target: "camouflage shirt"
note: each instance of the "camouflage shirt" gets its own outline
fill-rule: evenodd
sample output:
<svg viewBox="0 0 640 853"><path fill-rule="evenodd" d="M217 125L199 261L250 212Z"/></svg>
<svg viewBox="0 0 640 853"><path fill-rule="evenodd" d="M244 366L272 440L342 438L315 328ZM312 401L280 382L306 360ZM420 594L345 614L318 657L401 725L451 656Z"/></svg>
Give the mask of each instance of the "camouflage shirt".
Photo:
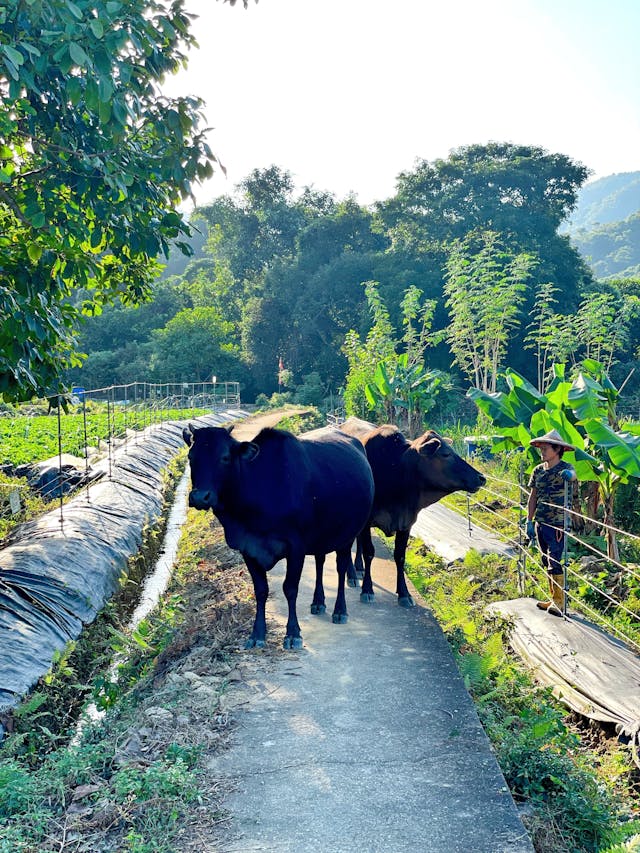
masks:
<svg viewBox="0 0 640 853"><path fill-rule="evenodd" d="M572 466L561 459L553 468L546 470L543 463L534 468L527 487L536 489L537 499L534 517L536 521L563 528L564 518L564 502L565 482L560 475L562 471L567 469L572 470Z"/></svg>

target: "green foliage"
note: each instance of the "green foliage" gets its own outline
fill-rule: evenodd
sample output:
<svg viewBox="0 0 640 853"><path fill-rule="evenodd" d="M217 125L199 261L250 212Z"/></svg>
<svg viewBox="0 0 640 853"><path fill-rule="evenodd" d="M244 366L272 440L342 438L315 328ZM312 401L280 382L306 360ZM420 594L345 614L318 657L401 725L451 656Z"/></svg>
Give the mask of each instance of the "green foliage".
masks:
<svg viewBox="0 0 640 853"><path fill-rule="evenodd" d="M530 805L529 816L525 818L536 850L569 853L596 853L619 829L620 805L603 778L595 774L596 763L590 758L582 758L579 737L567 725L564 712L550 693L535 686L526 672L506 649L502 635L495 621L486 615L486 605L494 597L516 595L515 574L496 554L488 558L470 551L463 566L445 566L422 547L408 554L408 572L435 614L455 652L457 664L474 699L482 722L493 744L502 771L514 797Z"/></svg>
<svg viewBox="0 0 640 853"><path fill-rule="evenodd" d="M15 466L39 461L58 456L58 418L46 415L38 416L21 415L11 418L0 418L0 464L10 463ZM123 407L114 410L109 417L105 408L96 408L87 411L86 420L87 428L86 437L88 447L97 447L111 435L123 435L127 429L143 429L149 424L149 410ZM75 410L61 418L61 431L63 452L83 458L85 454L85 438L83 413ZM162 412L168 419L184 417L184 411L169 409ZM0 483L5 482L0 474Z"/></svg>
<svg viewBox="0 0 640 853"><path fill-rule="evenodd" d="M200 100L192 97L171 99L160 93L161 81L184 65L188 49L194 44L183 0L168 5L158 0L136 0L130 3L56 0L5 5L0 12L0 81L3 91L3 109L0 118L0 258L4 282L0 287L0 394L6 399L28 398L43 387L56 391L62 369L78 362L73 347L73 326L82 310L96 310L118 296L132 303L146 298L157 271L155 258L173 245L188 252L189 225L176 206L190 194L193 183L211 176L214 159L204 138ZM76 287L85 290L84 304L77 304L69 298Z"/></svg>
<svg viewBox="0 0 640 853"><path fill-rule="evenodd" d="M605 845L600 849L599 853L638 853L640 850L640 820L631 820L611 830L607 835Z"/></svg>
<svg viewBox="0 0 640 853"><path fill-rule="evenodd" d="M152 371L160 365L170 363L173 381L211 381L211 376L224 377L237 374L239 347L232 342L233 325L224 319L216 307L199 307L180 311L163 328L153 332Z"/></svg>
<svg viewBox="0 0 640 853"><path fill-rule="evenodd" d="M530 470L537 461L530 444L531 440L553 429L557 430L577 450L565 453L564 458L574 466L579 480L596 482L604 509L604 523L616 527L614 514L615 498L618 487L632 478L640 479L640 424L628 423L620 430L617 418L618 391L609 378L602 364L586 358L581 370L572 381L565 380L565 365L554 365L554 379L546 395L540 393L520 375L508 368L505 377L509 392L488 393L478 388L469 389L468 395L501 432L494 442L494 450L523 447L527 454ZM618 555L615 532L607 528L608 555L617 561Z"/></svg>
<svg viewBox="0 0 640 853"><path fill-rule="evenodd" d="M446 266L446 279L444 288L451 319L446 335L455 361L469 380L485 391L495 391L498 373L506 353L510 335L519 326L526 283L537 261L532 255L524 253L514 254L506 251L500 236L495 232L488 231L478 235L472 233L463 241L457 241L452 246Z"/></svg>
<svg viewBox="0 0 640 853"><path fill-rule="evenodd" d="M194 777L181 757L171 761L155 762L146 768L126 767L114 773L110 781L117 802L124 803L131 800L145 801L157 797L170 797L178 802L189 802L194 800L197 794Z"/></svg>
<svg viewBox="0 0 640 853"><path fill-rule="evenodd" d="M405 291L401 305L403 334L402 341L397 341L389 317L389 312L380 295L377 283L367 282L366 293L373 320L373 325L363 345L354 329L348 332L343 349L349 361L349 366L344 395L346 414L363 416L365 403L380 421L397 423L407 428L411 435L421 432L424 417L435 404L439 393L451 387L449 377L440 371L427 369L424 360L424 348L438 341L440 337L430 333L435 304L428 299L421 305L422 292L412 286ZM396 352L402 347L404 352Z"/></svg>
<svg viewBox="0 0 640 853"><path fill-rule="evenodd" d="M345 381L344 398L346 415L363 416L366 405L365 387L374 374L378 364L392 358L395 354L393 338L394 332L386 305L380 296L377 282L370 281L365 284L365 292L372 319L372 325L363 344L356 330L352 329L346 334L343 351L347 358L349 369Z"/></svg>
<svg viewBox="0 0 640 853"><path fill-rule="evenodd" d="M81 348L89 353L85 376L94 376L92 382L80 377L84 370L71 372L72 380L89 388L137 378L152 359L157 380L173 379L171 350L156 355L149 328L162 329L179 310L214 308L233 328L225 342L241 348L240 357L232 365L247 400L278 390L276 365L280 354L296 377L317 373L328 391L345 386L349 410L366 418L365 383L388 353L370 351L368 363L360 365L355 352L375 324L361 284L376 280L392 326L400 330L403 315L412 319L399 335L395 352L420 352L432 345L428 368L449 371L452 357L444 343L420 337L422 321L411 285L417 281L423 293L419 308L430 306L429 326L442 333L449 321L443 299L443 269L451 242L489 229L500 232L509 256L533 255L540 259L521 294L523 316L531 309L536 285L552 281L561 290L566 311L577 308L579 290L589 281L588 272L566 238L556 235L557 225L571 209L586 171L568 158L527 146L494 143L455 150L447 160L425 163L400 178L397 195L372 211L349 198L337 202L331 195L306 188L296 195L291 174L276 166L253 171L232 193L199 210L195 223L207 240L180 276L156 288L159 315L154 321L145 310L137 321L127 309L87 324ZM509 360L528 374L529 354L523 351L521 330L516 326L509 330ZM176 303L171 316L164 315L171 299ZM117 353L112 350L108 331L112 331ZM505 310L511 311L511 301L503 299ZM180 242L195 243L182 234Z"/></svg>

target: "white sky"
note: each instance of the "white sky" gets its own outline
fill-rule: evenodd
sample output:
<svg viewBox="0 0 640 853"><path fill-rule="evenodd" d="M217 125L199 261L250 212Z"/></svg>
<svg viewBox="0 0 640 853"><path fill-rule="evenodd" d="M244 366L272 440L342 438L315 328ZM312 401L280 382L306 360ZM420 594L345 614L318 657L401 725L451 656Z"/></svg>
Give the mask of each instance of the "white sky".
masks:
<svg viewBox="0 0 640 853"><path fill-rule="evenodd" d="M332 191L339 199L353 191L362 205L393 195L397 173L413 168L416 158L446 158L453 147L491 141L533 144L580 161L593 171L593 178L640 169L640 2L636 0L260 0L244 10L241 0L233 7L218 0L186 0L187 9L199 16L193 28L201 49L192 53L187 70L165 84L167 94L197 94L205 100L212 149L227 168L227 179L220 172L195 193L200 204L233 189L251 170L275 164L292 172L297 186Z"/></svg>

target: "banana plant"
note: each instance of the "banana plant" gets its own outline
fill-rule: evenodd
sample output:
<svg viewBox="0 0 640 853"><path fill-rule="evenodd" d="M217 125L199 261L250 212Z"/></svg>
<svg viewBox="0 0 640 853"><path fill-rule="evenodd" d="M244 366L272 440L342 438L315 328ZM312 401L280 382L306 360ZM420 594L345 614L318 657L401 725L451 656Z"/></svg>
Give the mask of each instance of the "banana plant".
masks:
<svg viewBox="0 0 640 853"><path fill-rule="evenodd" d="M564 458L572 464L580 481L590 481L596 484L606 530L608 556L618 561L619 555L615 532L614 504L617 487L633 478L640 479L640 423L627 423L621 429L615 409L620 393L608 376L602 364L591 359L583 361L581 371L571 380L567 379L564 364L553 365L553 380L546 394L541 393L523 377L509 369L504 373L508 392L488 393L472 387L467 394L501 433L493 438L492 451L525 448L530 471L540 460L530 443L534 439L555 428L577 451L565 454Z"/></svg>
<svg viewBox="0 0 640 853"><path fill-rule="evenodd" d="M421 431L423 416L434 406L439 393L450 388L451 384L448 375L438 370L427 370L421 362L410 363L408 353L403 353L392 360L388 359L378 362L372 379L365 387L365 396L370 409L381 412L387 422L402 420L406 421L410 435Z"/></svg>

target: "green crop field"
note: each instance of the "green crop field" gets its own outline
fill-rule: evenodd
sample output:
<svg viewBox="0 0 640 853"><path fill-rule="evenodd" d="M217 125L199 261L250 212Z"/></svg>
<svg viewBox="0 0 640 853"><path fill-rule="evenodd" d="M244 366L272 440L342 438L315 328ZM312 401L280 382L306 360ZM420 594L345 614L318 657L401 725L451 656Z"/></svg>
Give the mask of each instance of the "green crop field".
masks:
<svg viewBox="0 0 640 853"><path fill-rule="evenodd" d="M97 448L99 441L107 441L110 436L115 437L124 436L127 429L142 430L153 421L180 420L202 414L209 410L163 410L160 419L158 411L142 410L123 410L117 409L109 415L105 412L91 412L86 414L86 442L85 437L85 421L82 413L62 414L60 420L61 449L63 453L84 457L85 446ZM36 462L56 456L59 452L58 419L56 415L0 417L0 464L18 465Z"/></svg>

